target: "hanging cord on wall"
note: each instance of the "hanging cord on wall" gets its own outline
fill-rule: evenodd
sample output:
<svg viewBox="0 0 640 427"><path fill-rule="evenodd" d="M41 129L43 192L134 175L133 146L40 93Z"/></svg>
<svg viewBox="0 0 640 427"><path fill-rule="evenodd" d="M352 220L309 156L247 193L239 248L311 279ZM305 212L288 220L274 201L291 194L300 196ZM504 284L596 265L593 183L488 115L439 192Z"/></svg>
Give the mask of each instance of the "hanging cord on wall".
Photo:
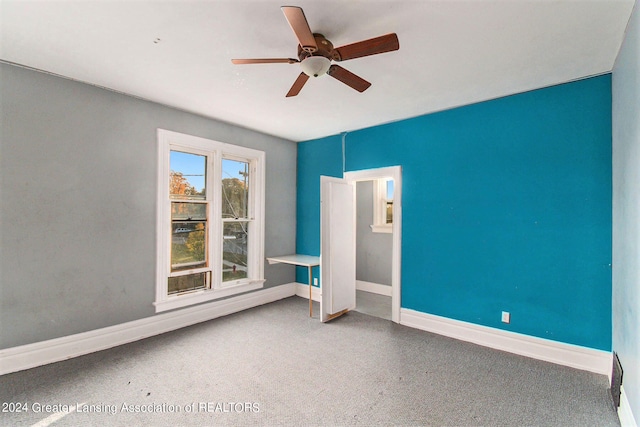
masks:
<svg viewBox="0 0 640 427"><path fill-rule="evenodd" d="M343 176L346 171L346 137L348 132L344 132L340 135L342 135L342 168Z"/></svg>

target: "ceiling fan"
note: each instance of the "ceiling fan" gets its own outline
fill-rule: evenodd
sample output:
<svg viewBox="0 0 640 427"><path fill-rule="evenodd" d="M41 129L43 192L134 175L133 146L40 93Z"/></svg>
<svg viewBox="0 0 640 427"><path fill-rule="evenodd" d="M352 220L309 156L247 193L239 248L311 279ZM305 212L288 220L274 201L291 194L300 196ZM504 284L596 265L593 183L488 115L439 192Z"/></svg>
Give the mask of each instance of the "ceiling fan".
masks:
<svg viewBox="0 0 640 427"><path fill-rule="evenodd" d="M232 59L232 64L297 63L301 65L302 71L287 94L287 97L296 96L310 77L318 77L326 74L340 81L358 91L362 92L371 86L369 82L340 66L330 62L334 61L338 62L392 51L400 49L397 35L393 33L370 39L334 48L332 43L321 34L312 32L307 21L302 8L293 6L280 7L299 42L298 49L298 59L288 58L238 59Z"/></svg>

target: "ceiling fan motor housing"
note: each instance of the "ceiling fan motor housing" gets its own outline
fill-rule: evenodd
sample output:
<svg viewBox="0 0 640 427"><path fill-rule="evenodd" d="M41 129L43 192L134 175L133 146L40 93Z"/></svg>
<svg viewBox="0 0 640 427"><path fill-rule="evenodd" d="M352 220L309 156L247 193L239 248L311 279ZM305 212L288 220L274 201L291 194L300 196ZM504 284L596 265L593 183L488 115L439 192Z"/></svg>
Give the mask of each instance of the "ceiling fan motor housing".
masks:
<svg viewBox="0 0 640 427"><path fill-rule="evenodd" d="M302 46L298 45L298 57L301 62L308 57L315 56L322 56L330 60L334 60L339 61L340 57L337 51L335 51L332 43L323 35L318 33L313 34L318 48L314 52L310 52L306 50L304 50Z"/></svg>
<svg viewBox="0 0 640 427"><path fill-rule="evenodd" d="M315 51L311 52L307 50L300 45L298 45L298 57L301 63L301 67L304 73L311 77L318 77L326 74L330 66L332 60L339 60L339 55L335 51L332 43L321 34L317 33L313 34L317 47Z"/></svg>

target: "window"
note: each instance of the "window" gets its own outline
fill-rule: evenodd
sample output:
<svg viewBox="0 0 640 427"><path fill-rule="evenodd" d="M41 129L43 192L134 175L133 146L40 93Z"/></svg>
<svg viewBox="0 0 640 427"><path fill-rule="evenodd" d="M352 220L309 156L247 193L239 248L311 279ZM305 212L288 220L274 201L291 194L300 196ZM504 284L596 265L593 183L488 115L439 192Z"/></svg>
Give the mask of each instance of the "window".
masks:
<svg viewBox="0 0 640 427"><path fill-rule="evenodd" d="M373 223L371 226L373 232L388 233L392 233L393 215L393 201L394 183L393 179L387 178L375 180L373 184Z"/></svg>
<svg viewBox="0 0 640 427"><path fill-rule="evenodd" d="M194 304L260 288L264 281L263 263L264 243L264 152L159 129L158 208L157 229L158 235L156 297L155 305L158 312Z"/></svg>

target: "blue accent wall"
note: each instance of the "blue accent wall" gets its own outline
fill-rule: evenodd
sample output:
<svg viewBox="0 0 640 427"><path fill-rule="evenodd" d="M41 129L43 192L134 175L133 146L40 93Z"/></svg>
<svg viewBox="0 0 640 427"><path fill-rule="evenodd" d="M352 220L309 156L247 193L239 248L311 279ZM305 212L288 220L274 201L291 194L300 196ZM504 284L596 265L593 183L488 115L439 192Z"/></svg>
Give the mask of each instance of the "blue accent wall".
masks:
<svg viewBox="0 0 640 427"><path fill-rule="evenodd" d="M611 350L611 232L612 228L611 75L605 75L348 133L345 139L346 171L401 165L403 169L402 307L463 321L602 350ZM297 251L302 253L319 254L319 175L342 175L342 137L338 135L298 144L298 190ZM511 324L501 323L501 311L511 312Z"/></svg>
<svg viewBox="0 0 640 427"><path fill-rule="evenodd" d="M297 167L298 171L297 180L297 226L296 253L316 256L320 256L320 176L342 177L343 160L342 151L342 138L340 135L299 144L298 149ZM308 270L304 267L296 267L296 281L300 283L308 283ZM313 276L320 282L318 268L313 268Z"/></svg>

